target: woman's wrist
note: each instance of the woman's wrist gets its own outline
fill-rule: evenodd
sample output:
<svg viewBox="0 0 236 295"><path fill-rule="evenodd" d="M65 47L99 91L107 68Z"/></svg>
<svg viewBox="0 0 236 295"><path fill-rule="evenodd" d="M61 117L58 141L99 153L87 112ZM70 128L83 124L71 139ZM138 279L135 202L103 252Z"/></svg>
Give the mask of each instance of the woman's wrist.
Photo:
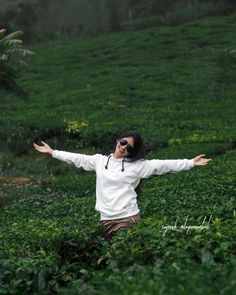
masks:
<svg viewBox="0 0 236 295"><path fill-rule="evenodd" d="M51 156L53 154L54 150L52 149L48 152Z"/></svg>

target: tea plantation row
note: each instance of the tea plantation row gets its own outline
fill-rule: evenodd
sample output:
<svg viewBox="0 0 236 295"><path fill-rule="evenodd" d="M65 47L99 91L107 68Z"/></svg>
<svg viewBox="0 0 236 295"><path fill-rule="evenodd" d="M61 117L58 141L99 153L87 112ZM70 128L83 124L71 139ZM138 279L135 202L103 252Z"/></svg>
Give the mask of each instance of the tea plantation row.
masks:
<svg viewBox="0 0 236 295"><path fill-rule="evenodd" d="M17 199L3 210L0 218L1 226L0 234L1 272L1 294L17 294L39 292L46 294L57 292L64 294L83 294L91 292L95 294L134 294L142 294L141 290L146 290L147 294L154 294L159 290L159 294L177 294L177 290L186 294L193 289L195 284L199 284L201 292L212 294L221 290L223 294L227 294L235 288L235 240L235 169L236 151L231 151L214 159L214 165L202 168L196 167L190 171L153 177L142 184L142 193L139 199L142 221L133 228L117 234L110 245L100 235L99 214L94 210L95 200L94 191L87 191L88 187L94 186L94 175L89 172L87 176L80 172L74 177L68 176L65 182L60 176L49 183L45 182L42 187L30 186L14 188ZM163 226L174 225L177 217L179 229L185 223L188 216L187 225L209 225L208 229L169 231L164 232ZM71 187L73 182L78 192ZM224 170L224 178L220 172ZM70 167L75 173L76 168ZM66 290L60 288L67 286Z"/></svg>
<svg viewBox="0 0 236 295"><path fill-rule="evenodd" d="M26 153L31 149L33 141L46 140L60 148L72 147L71 140L78 140L75 149L92 146L98 150L106 152L113 144L116 135L128 129L135 129L143 135L149 149L161 148L178 143L213 142L232 142L235 138L235 118L234 107L236 63L235 42L236 14L225 17L204 19L176 27L154 28L141 31L106 35L94 38L74 39L66 39L30 46L36 55L30 57L28 67L19 82L29 93L28 101L14 98L8 94L1 98L0 136L15 155Z"/></svg>

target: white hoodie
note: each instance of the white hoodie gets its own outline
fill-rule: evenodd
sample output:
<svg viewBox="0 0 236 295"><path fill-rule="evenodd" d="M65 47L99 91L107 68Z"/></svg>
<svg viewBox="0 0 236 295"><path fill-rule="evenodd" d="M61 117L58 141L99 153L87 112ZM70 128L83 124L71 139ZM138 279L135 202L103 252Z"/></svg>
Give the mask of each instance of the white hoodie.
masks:
<svg viewBox="0 0 236 295"><path fill-rule="evenodd" d="M54 150L51 157L53 157L66 162L70 164L74 164L77 168L82 168L87 171L96 171L96 201L95 210L100 212L101 216L101 220L106 220L117 219L135 215L140 212L137 203L137 195L134 189L138 186L140 179L149 177L152 175L162 175L169 172L174 173L190 169L194 167L193 159L163 160L159 160L155 159L151 160L138 160L134 162L129 162L127 158L121 158L117 159L111 154L107 156L101 154L87 155L62 151Z"/></svg>

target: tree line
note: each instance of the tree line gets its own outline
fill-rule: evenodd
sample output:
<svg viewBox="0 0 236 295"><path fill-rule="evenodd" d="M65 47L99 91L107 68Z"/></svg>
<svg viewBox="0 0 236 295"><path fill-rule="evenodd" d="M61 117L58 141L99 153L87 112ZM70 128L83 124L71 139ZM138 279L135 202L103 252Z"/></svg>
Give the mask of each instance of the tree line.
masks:
<svg viewBox="0 0 236 295"><path fill-rule="evenodd" d="M62 0L14 0L12 1L2 0L0 8L0 28L6 28L9 32L17 30L23 30L26 42L46 40L62 36L92 35L107 32L118 31L132 29L140 29L155 25L175 25L187 21L209 15L218 15L230 13L236 9L236 4L234 0L160 0Z"/></svg>

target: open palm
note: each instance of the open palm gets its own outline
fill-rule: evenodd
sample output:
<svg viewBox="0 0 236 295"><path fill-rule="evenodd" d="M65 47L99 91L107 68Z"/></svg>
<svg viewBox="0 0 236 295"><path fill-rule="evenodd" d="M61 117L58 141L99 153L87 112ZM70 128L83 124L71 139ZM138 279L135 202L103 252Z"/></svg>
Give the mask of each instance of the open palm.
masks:
<svg viewBox="0 0 236 295"><path fill-rule="evenodd" d="M40 152L43 153L45 153L52 154L53 150L48 144L42 141L41 141L43 144L43 146L40 146L34 143L33 144L35 149Z"/></svg>
<svg viewBox="0 0 236 295"><path fill-rule="evenodd" d="M206 155L204 154L202 154L198 156L193 159L194 161L194 165L198 166L203 165L207 165L209 161L213 160L212 159L208 159L202 158Z"/></svg>

